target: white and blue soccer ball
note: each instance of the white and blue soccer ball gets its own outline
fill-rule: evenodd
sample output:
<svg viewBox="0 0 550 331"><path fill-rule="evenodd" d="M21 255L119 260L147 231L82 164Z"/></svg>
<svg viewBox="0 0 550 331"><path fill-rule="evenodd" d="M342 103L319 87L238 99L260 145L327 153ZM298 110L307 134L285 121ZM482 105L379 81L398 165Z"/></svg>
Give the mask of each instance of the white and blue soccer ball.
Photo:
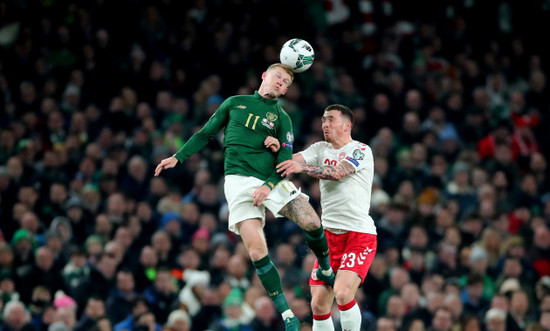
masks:
<svg viewBox="0 0 550 331"><path fill-rule="evenodd" d="M310 68L314 61L315 55L313 47L305 40L297 38L294 38L287 41L282 47L280 53L280 59L281 63L290 66L295 73L300 73L305 71Z"/></svg>

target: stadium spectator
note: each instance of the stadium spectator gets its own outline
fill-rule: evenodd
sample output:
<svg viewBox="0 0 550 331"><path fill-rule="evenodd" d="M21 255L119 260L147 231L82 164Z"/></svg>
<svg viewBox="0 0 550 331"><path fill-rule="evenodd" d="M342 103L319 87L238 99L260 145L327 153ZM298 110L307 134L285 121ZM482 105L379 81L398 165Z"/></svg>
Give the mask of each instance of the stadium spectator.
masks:
<svg viewBox="0 0 550 331"><path fill-rule="evenodd" d="M227 232L227 208L222 191L221 135L211 140L204 150L170 173L153 178L151 168L176 152L211 114L222 99L235 94L251 94L259 84L258 77L268 64L278 61L278 48L293 35L308 40L316 50L315 63L308 71L295 75L296 85L280 103L295 118L296 138L293 149L302 150L322 137L319 112L335 98L349 101L357 121L354 136L363 137L373 147L375 168L371 214L379 230L381 256L375 260L360 294L365 296L361 310L379 318L369 327L392 330L397 326L384 317L390 277L402 268L410 275L391 294L418 284L422 300L433 300L432 306L439 307L438 293L463 291L471 272L483 276L482 298L487 299L493 283L495 305L476 321L469 316L471 298L462 298L463 312L457 320L458 303L445 293L454 325L501 331L512 316L511 303L503 298L521 290L527 294L529 313L519 320L524 328L550 327L544 280L550 273L549 245L550 181L548 176L550 112L548 51L542 42L550 24L544 2L437 2L430 13L422 12L423 6L408 1L326 1L325 5L309 1L282 1L277 7L258 1L245 6L239 1L165 1L41 2L0 0L0 222L0 279L2 330L21 329L24 310L10 302L21 301L32 315L35 329L68 328L59 320L53 303L39 303L44 285L63 289L78 302L75 320L81 322L89 299L113 300L117 272L130 271L135 279L135 292L139 295L155 282L158 271L168 267L180 289L186 288L185 302L193 308L192 325L180 316L165 326L193 330L207 329L200 319L214 320L221 317L228 265L219 260L237 254L251 267L236 238ZM273 225L269 217L265 228L273 253L292 244L297 265L309 259L303 235L296 233L287 219ZM296 178L318 212L319 186L311 179ZM435 310L425 310L425 316L404 322L407 329L430 328ZM208 228L209 240L200 232L203 261L188 250L200 226ZM173 222L164 228L162 218L171 211L179 215L179 236ZM297 273L282 280L287 285L308 277L301 269ZM97 329L110 329L108 318L95 316ZM152 325L152 315L143 315L140 322ZM60 312L71 325L71 310ZM192 274L208 275L201 284ZM271 12L268 20L257 14ZM253 285L257 279L245 277Z"/></svg>

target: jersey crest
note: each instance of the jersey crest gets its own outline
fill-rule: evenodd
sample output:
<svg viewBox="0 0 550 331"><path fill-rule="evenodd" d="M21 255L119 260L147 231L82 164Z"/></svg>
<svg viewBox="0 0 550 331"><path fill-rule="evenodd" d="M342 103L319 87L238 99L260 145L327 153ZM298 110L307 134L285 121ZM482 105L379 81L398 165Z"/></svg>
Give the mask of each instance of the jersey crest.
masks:
<svg viewBox="0 0 550 331"><path fill-rule="evenodd" d="M277 115L270 112L267 112L266 115L266 119L271 122L275 122L278 118L278 116Z"/></svg>
<svg viewBox="0 0 550 331"><path fill-rule="evenodd" d="M274 122L278 119L278 116L270 112L267 112L266 115L266 119L265 117L262 121L262 125L269 129L273 129L274 125L275 126Z"/></svg>

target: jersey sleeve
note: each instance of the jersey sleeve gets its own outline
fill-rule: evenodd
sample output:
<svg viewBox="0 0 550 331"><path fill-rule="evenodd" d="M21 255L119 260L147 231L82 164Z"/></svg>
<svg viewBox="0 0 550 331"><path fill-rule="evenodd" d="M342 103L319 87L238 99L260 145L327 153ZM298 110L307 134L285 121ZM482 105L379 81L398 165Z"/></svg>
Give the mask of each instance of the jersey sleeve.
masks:
<svg viewBox="0 0 550 331"><path fill-rule="evenodd" d="M280 126L278 132L278 139L281 145L280 149L277 156L277 164L287 160L291 160L293 152L293 145L294 139L292 122L290 118L286 112L281 111L279 116L280 120ZM278 174L274 166L274 170L264 183L266 185L272 188L279 183L282 179L279 173Z"/></svg>
<svg viewBox="0 0 550 331"><path fill-rule="evenodd" d="M203 127L203 128L192 136L174 155L179 162L182 162L190 156L196 153L206 146L209 140L213 138L227 123L229 116L231 102L229 98L223 102L220 106Z"/></svg>
<svg viewBox="0 0 550 331"><path fill-rule="evenodd" d="M372 153L371 149L366 144L358 143L355 147L352 152L347 154L346 157L340 162L346 162L354 167L356 172L364 168L370 164L374 162Z"/></svg>
<svg viewBox="0 0 550 331"><path fill-rule="evenodd" d="M322 150L323 145L319 142L313 144L304 150L298 153L302 155L306 164L315 166L319 166L323 165L322 162L323 153Z"/></svg>

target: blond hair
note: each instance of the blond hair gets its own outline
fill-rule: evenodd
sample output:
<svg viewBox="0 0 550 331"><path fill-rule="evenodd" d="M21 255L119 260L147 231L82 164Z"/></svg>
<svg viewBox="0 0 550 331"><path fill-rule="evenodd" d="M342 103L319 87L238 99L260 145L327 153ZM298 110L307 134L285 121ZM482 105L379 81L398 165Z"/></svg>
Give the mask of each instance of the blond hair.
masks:
<svg viewBox="0 0 550 331"><path fill-rule="evenodd" d="M291 85L294 79L294 73L291 67L287 65L280 63L274 63L267 68L266 72L269 71L270 71L275 68L282 68L286 73L290 75L291 79L289 86Z"/></svg>

